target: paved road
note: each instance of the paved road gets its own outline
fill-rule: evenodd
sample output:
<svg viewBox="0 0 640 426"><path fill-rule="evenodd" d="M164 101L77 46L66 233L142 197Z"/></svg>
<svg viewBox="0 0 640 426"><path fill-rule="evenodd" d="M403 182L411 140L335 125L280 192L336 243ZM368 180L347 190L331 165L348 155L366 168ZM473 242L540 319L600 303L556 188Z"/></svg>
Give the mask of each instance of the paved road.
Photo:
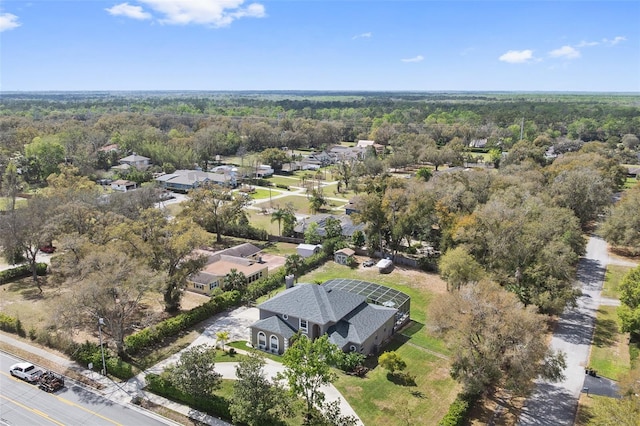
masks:
<svg viewBox="0 0 640 426"><path fill-rule="evenodd" d="M585 379L585 367L588 361L595 320L606 269L609 259L606 242L599 237L591 236L588 242L586 254L579 262L577 276L578 285L582 288L583 295L579 298L576 308L565 310L556 327L551 343L551 348L565 352L567 359L566 378L562 382L554 383L539 381L535 392L526 402L519 424L523 426L534 425L546 425L553 426L574 424L578 401Z"/></svg>
<svg viewBox="0 0 640 426"><path fill-rule="evenodd" d="M68 380L66 386L55 393L50 394L41 390L36 386L11 377L8 371L10 365L20 360L0 352L0 422L10 425L24 426L41 425L111 425L126 425L147 426L164 425L168 423L154 418L135 410L113 402Z"/></svg>

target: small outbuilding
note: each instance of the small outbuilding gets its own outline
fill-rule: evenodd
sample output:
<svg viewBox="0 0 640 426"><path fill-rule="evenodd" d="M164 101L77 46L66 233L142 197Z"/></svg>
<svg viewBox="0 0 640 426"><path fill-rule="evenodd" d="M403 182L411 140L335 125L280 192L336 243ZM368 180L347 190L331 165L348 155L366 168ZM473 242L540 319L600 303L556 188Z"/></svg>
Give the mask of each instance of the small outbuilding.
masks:
<svg viewBox="0 0 640 426"><path fill-rule="evenodd" d="M297 247L297 254L304 258L306 258L314 255L319 253L323 247L319 244L299 244Z"/></svg>
<svg viewBox="0 0 640 426"><path fill-rule="evenodd" d="M349 263L349 259L353 258L355 251L349 248L342 248L344 249L337 250L334 254L334 259L336 263L344 265L348 265Z"/></svg>

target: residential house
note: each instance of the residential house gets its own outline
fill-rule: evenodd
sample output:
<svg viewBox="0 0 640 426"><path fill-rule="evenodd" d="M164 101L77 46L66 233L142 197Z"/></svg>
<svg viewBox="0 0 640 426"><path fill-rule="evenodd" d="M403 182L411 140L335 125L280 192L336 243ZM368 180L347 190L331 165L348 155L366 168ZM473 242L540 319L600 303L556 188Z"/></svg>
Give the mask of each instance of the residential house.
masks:
<svg viewBox="0 0 640 426"><path fill-rule="evenodd" d="M274 174L274 170L271 166L267 165L259 165L256 170L254 175L258 178L262 178L271 176Z"/></svg>
<svg viewBox="0 0 640 426"><path fill-rule="evenodd" d="M313 161L322 166L327 166L333 163L335 159L331 155L324 151L319 152L314 152L308 155L304 161L310 162Z"/></svg>
<svg viewBox="0 0 640 426"><path fill-rule="evenodd" d="M375 143L375 141L371 140L359 140L357 143L356 147L359 148L366 150L366 148L373 147L378 155L380 155L384 153L384 146L380 144Z"/></svg>
<svg viewBox="0 0 640 426"><path fill-rule="evenodd" d="M481 139L474 139L470 141L469 146L471 148L485 148L488 142L489 141L485 138Z"/></svg>
<svg viewBox="0 0 640 426"><path fill-rule="evenodd" d="M137 186L135 182L127 180L120 179L111 182L111 189L115 191L126 192L131 190L136 189Z"/></svg>
<svg viewBox="0 0 640 426"><path fill-rule="evenodd" d="M150 158L139 155L133 152L133 154L123 158L119 160L120 165L125 165L130 167L134 167L139 170L145 170L149 167L150 163Z"/></svg>
<svg viewBox="0 0 640 426"><path fill-rule="evenodd" d="M325 227L327 219L331 217L340 221L342 230L342 235L350 239L356 230L364 231L366 225L362 224L354 224L351 218L347 215L316 214L303 219L297 222L297 223L294 227L294 236L298 238L304 238L304 234L310 223L318 223L318 234L323 238L326 234Z"/></svg>
<svg viewBox="0 0 640 426"><path fill-rule="evenodd" d="M282 354L290 346L292 337L299 333L315 340L324 334L329 335L329 340L344 351L353 351L368 355L378 352L382 344L389 340L395 331L398 309L367 303L365 296L347 291L314 284L300 284L287 289L258 306L260 319L251 326L251 342L254 347L273 353Z"/></svg>
<svg viewBox="0 0 640 426"><path fill-rule="evenodd" d="M246 243L237 246L216 252L196 251L194 253L208 256L204 268L199 272L189 277L187 289L191 291L203 294L211 294L211 292L222 285L226 276L233 270L243 273L247 279L248 284L262 278L268 276L268 268L266 264L261 262L260 249L250 243Z"/></svg>
<svg viewBox="0 0 640 426"><path fill-rule="evenodd" d="M187 289L194 292L204 294L210 294L213 290L222 285L226 276L234 269L239 272L243 273L249 283L253 282L267 276L269 271L266 264L262 263L262 259L261 252L259 248L250 243L246 243L215 252L211 252L206 250L195 250L193 254L208 256L205 265L200 272L192 275L188 278L188 284Z"/></svg>
<svg viewBox="0 0 640 426"><path fill-rule="evenodd" d="M357 207L357 203L360 197L356 196L348 201L348 202L345 206L345 213L346 215L350 215L354 213L359 213L359 211Z"/></svg>
<svg viewBox="0 0 640 426"><path fill-rule="evenodd" d="M323 247L319 244L299 244L296 249L297 254L304 258L306 258L314 255L320 252L322 248Z"/></svg>
<svg viewBox="0 0 640 426"><path fill-rule="evenodd" d="M236 187L237 183L235 173L221 173L197 171L198 170L177 170L173 173L169 174L164 174L155 178L156 182L159 182L163 188L169 190L177 192L187 192L208 183L212 183L224 186L232 187Z"/></svg>
<svg viewBox="0 0 640 426"><path fill-rule="evenodd" d="M349 248L342 248L344 249L337 250L334 254L334 259L336 263L344 265L348 265L349 263L349 259L352 259L355 253L355 251Z"/></svg>

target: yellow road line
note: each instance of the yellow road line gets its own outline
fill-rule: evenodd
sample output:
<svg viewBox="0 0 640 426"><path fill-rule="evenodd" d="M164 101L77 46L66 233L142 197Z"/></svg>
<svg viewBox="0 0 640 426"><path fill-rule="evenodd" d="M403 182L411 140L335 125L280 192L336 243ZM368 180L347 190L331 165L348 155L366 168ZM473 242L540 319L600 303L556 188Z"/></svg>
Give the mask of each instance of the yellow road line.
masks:
<svg viewBox="0 0 640 426"><path fill-rule="evenodd" d="M121 426L123 425L111 419L100 414L74 402L68 400L58 395L46 393L50 395L67 404L83 410L102 419L111 423L117 426ZM4 375L13 379L20 382L28 383L18 378L4 372L0 372L0 374ZM28 408L35 412L38 410ZM41 413L45 416L47 414Z"/></svg>
<svg viewBox="0 0 640 426"><path fill-rule="evenodd" d="M87 412L111 423L118 426L122 426L123 425L98 413L88 409L78 404L61 397L56 395L52 395L61 401L67 404L81 409Z"/></svg>
<svg viewBox="0 0 640 426"><path fill-rule="evenodd" d="M65 424L57 421L53 419L47 414L41 411L32 408L20 403L20 402L14 400L3 395L0 395L0 397L10 402L31 412L46 419L47 420L60 426L65 426Z"/></svg>

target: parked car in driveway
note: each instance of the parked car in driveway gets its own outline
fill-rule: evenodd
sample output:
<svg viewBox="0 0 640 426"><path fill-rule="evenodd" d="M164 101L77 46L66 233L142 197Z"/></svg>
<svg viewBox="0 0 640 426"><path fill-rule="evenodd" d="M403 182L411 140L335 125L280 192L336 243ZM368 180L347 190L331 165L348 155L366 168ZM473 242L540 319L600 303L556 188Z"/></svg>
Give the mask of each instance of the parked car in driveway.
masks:
<svg viewBox="0 0 640 426"><path fill-rule="evenodd" d="M370 259L368 260L363 263L363 267L372 267L375 263L375 261Z"/></svg>
<svg viewBox="0 0 640 426"><path fill-rule="evenodd" d="M17 363L10 366L9 373L13 376L32 383L38 381L44 372L33 365L33 364L25 362L20 362L22 363Z"/></svg>
<svg viewBox="0 0 640 426"><path fill-rule="evenodd" d="M50 254L55 252L56 248L56 247L51 245L48 245L44 246L38 247L41 252Z"/></svg>

